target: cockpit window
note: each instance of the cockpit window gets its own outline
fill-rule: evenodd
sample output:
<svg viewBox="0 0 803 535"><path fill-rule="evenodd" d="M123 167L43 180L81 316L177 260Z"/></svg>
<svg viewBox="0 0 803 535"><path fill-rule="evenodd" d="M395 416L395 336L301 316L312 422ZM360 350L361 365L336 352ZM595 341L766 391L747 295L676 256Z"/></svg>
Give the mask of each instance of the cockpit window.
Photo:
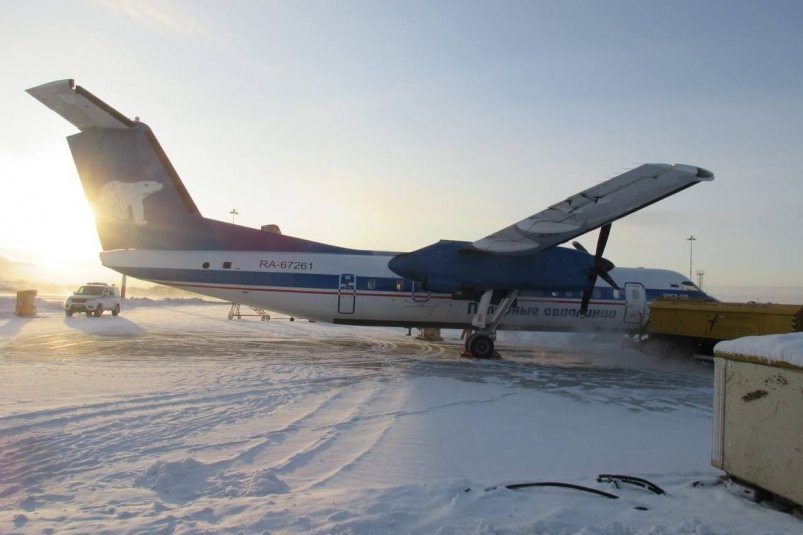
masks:
<svg viewBox="0 0 803 535"><path fill-rule="evenodd" d="M683 281L681 284L684 290L687 291L701 292L701 289L698 287L693 283L689 281Z"/></svg>

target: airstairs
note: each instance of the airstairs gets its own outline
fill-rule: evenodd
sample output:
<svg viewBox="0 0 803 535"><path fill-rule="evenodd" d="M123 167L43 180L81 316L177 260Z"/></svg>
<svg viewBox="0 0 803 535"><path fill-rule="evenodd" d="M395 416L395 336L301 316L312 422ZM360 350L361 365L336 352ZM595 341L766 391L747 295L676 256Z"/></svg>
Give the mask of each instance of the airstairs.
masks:
<svg viewBox="0 0 803 535"><path fill-rule="evenodd" d="M271 319L271 317L265 309L249 305L249 308L253 310L256 313L243 313L241 310L241 304L232 302L228 315L228 319L231 320L235 318L238 320L248 316L255 317L260 317L262 321L267 321Z"/></svg>

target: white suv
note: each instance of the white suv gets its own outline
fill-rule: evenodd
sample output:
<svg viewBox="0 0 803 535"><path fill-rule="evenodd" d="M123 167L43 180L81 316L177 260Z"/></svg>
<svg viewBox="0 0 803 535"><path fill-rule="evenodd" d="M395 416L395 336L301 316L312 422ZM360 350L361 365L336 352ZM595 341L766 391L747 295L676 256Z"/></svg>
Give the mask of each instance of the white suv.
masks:
<svg viewBox="0 0 803 535"><path fill-rule="evenodd" d="M76 312L85 312L87 316L93 315L98 318L105 310L110 310L113 316L117 316L120 311L122 301L118 287L104 283L91 282L82 286L71 295L65 302L65 315L70 317Z"/></svg>

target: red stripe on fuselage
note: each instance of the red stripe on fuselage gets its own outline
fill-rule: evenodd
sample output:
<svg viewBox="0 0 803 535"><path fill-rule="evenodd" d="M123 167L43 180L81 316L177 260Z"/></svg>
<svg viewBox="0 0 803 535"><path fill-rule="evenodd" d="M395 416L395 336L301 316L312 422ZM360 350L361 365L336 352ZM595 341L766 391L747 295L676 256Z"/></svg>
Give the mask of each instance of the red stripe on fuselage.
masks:
<svg viewBox="0 0 803 535"><path fill-rule="evenodd" d="M340 292L336 290L302 290L278 288L262 288L250 286L243 287L239 286L204 285L161 281L160 284L178 287L249 291L319 295L349 295L348 292ZM580 299L574 300L557 300L533 298L519 297L519 301L530 303L542 303L555 304L576 305L580 303ZM355 292L355 296L366 297L404 298L408 299L412 298L410 293L379 293ZM591 302L598 306L626 306L626 303L622 301L612 301L608 300L604 301L592 300ZM452 300L453 298L447 295L432 295L428 299ZM428 302L427 298L418 302Z"/></svg>

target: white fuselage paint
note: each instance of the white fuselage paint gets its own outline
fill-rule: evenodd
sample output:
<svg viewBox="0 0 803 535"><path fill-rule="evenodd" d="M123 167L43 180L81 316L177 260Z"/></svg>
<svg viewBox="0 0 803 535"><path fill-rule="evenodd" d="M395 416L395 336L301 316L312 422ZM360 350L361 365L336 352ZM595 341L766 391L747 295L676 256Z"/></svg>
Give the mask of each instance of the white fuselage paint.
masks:
<svg viewBox="0 0 803 535"><path fill-rule="evenodd" d="M105 266L135 277L240 304L251 305L302 318L335 323L416 326L468 327L476 310L476 302L442 294L416 291L412 281L400 278L386 266L395 253L349 254L270 252L127 250L101 252L101 260ZM664 291L677 297L680 282L686 280L682 275L666 270L636 268L615 268L610 274L625 290L615 293L601 280L597 286L609 294L607 299L592 299L588 318L577 318L581 292L523 292L500 325L502 330L552 330L556 331L637 330L646 318L645 290L654 297ZM641 300L628 303L625 299L626 282L634 284L631 288L642 289ZM279 284L266 279L281 277L294 282Z"/></svg>

